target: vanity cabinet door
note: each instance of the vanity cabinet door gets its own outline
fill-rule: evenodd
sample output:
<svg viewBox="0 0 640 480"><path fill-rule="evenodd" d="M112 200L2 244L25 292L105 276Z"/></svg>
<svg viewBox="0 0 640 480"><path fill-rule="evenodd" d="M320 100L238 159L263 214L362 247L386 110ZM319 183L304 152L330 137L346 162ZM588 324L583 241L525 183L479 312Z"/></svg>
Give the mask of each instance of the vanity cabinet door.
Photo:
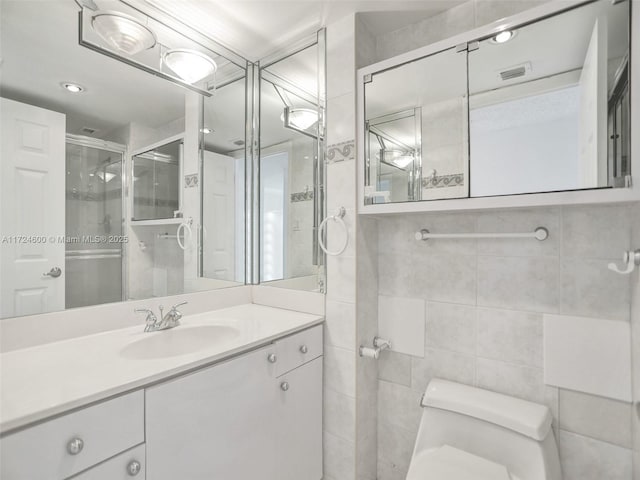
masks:
<svg viewBox="0 0 640 480"><path fill-rule="evenodd" d="M323 477L322 466L322 409L323 403L322 386L323 358L322 356L297 368L278 378L278 403L279 414L277 460L278 469L277 474L278 480L319 480Z"/></svg>
<svg viewBox="0 0 640 480"><path fill-rule="evenodd" d="M274 352L273 346L269 346L162 384L146 389L146 416L147 480L173 480L180 479L197 480L248 479L275 480L275 443L273 433L277 416L274 411L279 390L274 385L273 364L268 361L269 354Z"/></svg>

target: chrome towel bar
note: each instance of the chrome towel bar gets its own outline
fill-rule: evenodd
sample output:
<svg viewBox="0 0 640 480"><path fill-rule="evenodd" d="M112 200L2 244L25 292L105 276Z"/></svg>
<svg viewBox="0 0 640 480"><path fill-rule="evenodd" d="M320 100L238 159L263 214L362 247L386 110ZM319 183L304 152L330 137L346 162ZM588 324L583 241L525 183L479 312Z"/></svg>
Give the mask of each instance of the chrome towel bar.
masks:
<svg viewBox="0 0 640 480"><path fill-rule="evenodd" d="M423 229L415 233L415 239L419 241L425 241L429 239L472 239L495 238L503 238L507 239L512 238L530 238L542 241L546 240L549 236L549 231L544 227L537 227L533 232L515 233L452 233L444 234L430 233L428 229Z"/></svg>

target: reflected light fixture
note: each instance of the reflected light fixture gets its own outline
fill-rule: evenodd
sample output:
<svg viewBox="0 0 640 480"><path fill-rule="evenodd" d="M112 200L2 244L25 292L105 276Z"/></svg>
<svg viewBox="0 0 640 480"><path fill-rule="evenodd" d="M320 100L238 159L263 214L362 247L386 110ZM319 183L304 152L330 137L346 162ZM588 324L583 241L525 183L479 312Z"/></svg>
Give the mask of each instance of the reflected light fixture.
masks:
<svg viewBox="0 0 640 480"><path fill-rule="evenodd" d="M514 30L506 30L499 33L492 38L492 42L498 44L500 44L505 43L514 38L516 31Z"/></svg>
<svg viewBox="0 0 640 480"><path fill-rule="evenodd" d="M95 174L104 182L107 183L117 176L113 173L100 171Z"/></svg>
<svg viewBox="0 0 640 480"><path fill-rule="evenodd" d="M156 36L149 28L134 17L118 12L105 11L96 13L92 18L92 26L94 30L107 44L113 48L129 55L134 55L144 50L152 48L156 45Z"/></svg>
<svg viewBox="0 0 640 480"><path fill-rule="evenodd" d="M84 87L78 84L69 82L64 82L60 84L64 89L71 93L81 93L85 91Z"/></svg>
<svg viewBox="0 0 640 480"><path fill-rule="evenodd" d="M214 74L217 69L217 65L214 60L206 55L194 50L186 49L171 49L166 52L163 57L164 63L179 77L188 84L193 84L201 80Z"/></svg>
<svg viewBox="0 0 640 480"><path fill-rule="evenodd" d="M214 130L208 127L205 127L200 130L203 134L211 134L213 131Z"/></svg>
<svg viewBox="0 0 640 480"><path fill-rule="evenodd" d="M318 113L314 110L303 108L290 108L288 114L288 120L290 126L300 130L306 130L318 122ZM281 121L285 122L285 112L280 116Z"/></svg>
<svg viewBox="0 0 640 480"><path fill-rule="evenodd" d="M400 168L404 168L408 166L414 159L413 155L409 153L398 150L387 150L384 154L385 161L390 161L394 165Z"/></svg>

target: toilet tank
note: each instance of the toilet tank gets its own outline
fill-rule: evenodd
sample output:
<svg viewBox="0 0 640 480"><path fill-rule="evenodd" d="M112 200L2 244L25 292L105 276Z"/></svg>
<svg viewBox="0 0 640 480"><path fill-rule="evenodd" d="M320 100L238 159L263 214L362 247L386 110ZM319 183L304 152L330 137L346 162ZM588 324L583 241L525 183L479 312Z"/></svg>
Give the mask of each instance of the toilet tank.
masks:
<svg viewBox="0 0 640 480"><path fill-rule="evenodd" d="M562 480L558 451L551 426L553 418L548 407L486 390L434 378L429 384L421 402L423 412L415 447L414 454L448 445L506 466L515 480Z"/></svg>

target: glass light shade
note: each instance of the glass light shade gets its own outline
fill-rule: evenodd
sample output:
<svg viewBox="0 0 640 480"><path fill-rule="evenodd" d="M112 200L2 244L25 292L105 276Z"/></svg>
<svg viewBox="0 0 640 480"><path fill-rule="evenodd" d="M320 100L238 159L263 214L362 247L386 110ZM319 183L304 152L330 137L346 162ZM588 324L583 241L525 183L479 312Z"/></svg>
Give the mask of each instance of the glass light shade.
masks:
<svg viewBox="0 0 640 480"><path fill-rule="evenodd" d="M117 12L98 12L92 18L92 26L95 32L110 46L115 49L130 55L134 55L140 52L154 47L156 43L156 38L154 33L146 26L139 22L136 18Z"/></svg>
<svg viewBox="0 0 640 480"><path fill-rule="evenodd" d="M295 128L302 130L306 130L316 123L318 120L318 113L313 110L301 108L293 108L289 110L289 125ZM280 118L284 123L285 114L283 113Z"/></svg>
<svg viewBox="0 0 640 480"><path fill-rule="evenodd" d="M385 161L391 162L396 166L400 168L404 168L410 164L414 159L413 155L403 152L399 150L387 150L385 153Z"/></svg>
<svg viewBox="0 0 640 480"><path fill-rule="evenodd" d="M164 55L164 63L176 74L187 83L193 84L213 74L217 69L216 63L209 57L195 50L183 49L174 49L167 51Z"/></svg>

